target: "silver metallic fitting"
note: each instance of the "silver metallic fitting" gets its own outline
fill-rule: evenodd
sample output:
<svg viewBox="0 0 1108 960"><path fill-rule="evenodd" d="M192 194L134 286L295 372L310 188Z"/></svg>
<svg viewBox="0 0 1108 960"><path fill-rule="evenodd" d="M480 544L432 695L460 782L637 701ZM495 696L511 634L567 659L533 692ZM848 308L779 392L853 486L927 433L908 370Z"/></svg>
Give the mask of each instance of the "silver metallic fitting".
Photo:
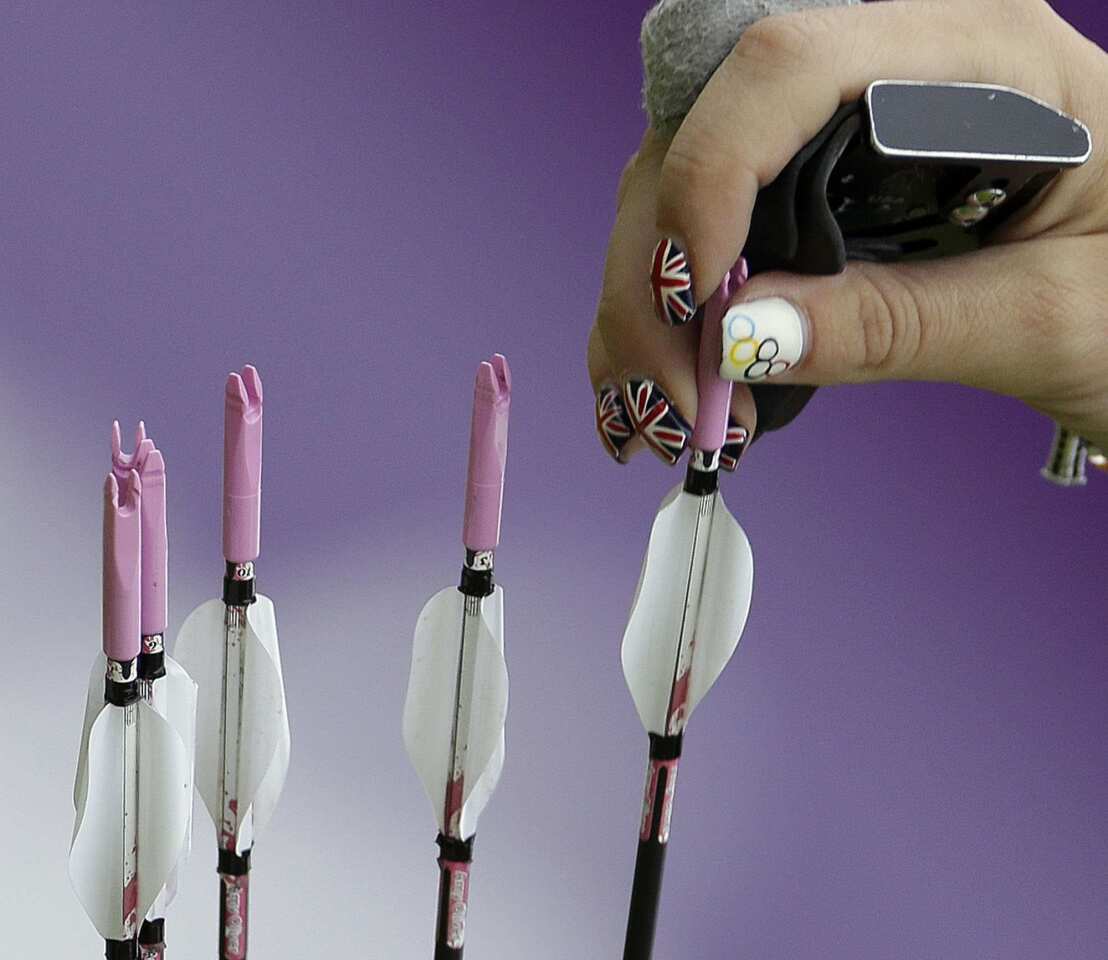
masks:
<svg viewBox="0 0 1108 960"><path fill-rule="evenodd" d="M137 680L137 660L133 659L124 662L107 658L106 677L108 681L115 683L129 683Z"/></svg>
<svg viewBox="0 0 1108 960"><path fill-rule="evenodd" d="M465 565L469 570L478 571L488 571L494 569L494 551L488 550L484 551L467 551Z"/></svg>
<svg viewBox="0 0 1108 960"><path fill-rule="evenodd" d="M698 472L709 473L718 471L720 466L720 451L703 451L693 448L689 462L690 467Z"/></svg>
<svg viewBox="0 0 1108 960"><path fill-rule="evenodd" d="M1054 437L1047 462L1040 472L1044 479L1058 486L1067 487L1083 486L1087 484L1086 467L1089 452L1087 442L1077 434L1068 430L1060 425L1056 425Z"/></svg>
<svg viewBox="0 0 1108 960"><path fill-rule="evenodd" d="M232 581L239 582L253 580L255 577L255 567L252 561L235 564L231 577Z"/></svg>

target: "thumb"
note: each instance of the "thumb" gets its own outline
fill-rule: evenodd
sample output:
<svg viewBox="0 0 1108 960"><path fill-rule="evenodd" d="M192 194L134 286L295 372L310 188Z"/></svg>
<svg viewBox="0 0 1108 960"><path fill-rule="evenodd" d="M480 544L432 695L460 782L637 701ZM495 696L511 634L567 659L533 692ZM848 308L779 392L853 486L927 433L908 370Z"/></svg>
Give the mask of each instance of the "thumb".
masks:
<svg viewBox="0 0 1108 960"><path fill-rule="evenodd" d="M1096 299L1103 300L1108 283L1095 266L1103 245L1085 238L1034 241L992 248L942 261L905 264L852 263L841 276L814 279L785 273L756 276L735 298L724 316L721 376L734 381L827 384L899 380L952 381L1025 398L1059 396L1082 386L1089 351L1095 342Z"/></svg>

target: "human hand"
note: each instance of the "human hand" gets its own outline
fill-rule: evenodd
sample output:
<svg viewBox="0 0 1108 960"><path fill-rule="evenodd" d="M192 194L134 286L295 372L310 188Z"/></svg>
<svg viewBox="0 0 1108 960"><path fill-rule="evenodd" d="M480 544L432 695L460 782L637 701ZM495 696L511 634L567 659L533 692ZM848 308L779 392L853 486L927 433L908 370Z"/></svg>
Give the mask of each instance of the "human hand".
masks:
<svg viewBox="0 0 1108 960"><path fill-rule="evenodd" d="M956 381L1017 397L1105 448L1108 444L1108 320L1099 314L1108 283L1108 158L1097 136L1108 118L1108 57L1065 23L1041 0L892 0L864 7L822 9L768 18L749 29L706 87L671 143L649 131L623 176L598 313L589 341L589 375L614 424L608 385L622 385L624 401L641 405L624 418L640 435L607 444L625 460L643 446L644 418L655 424L649 443L672 463L673 440L696 417L694 326L667 327L654 315L649 280L658 237L672 239L673 273L685 258L692 285L687 305L670 295L671 316L705 301L743 250L757 189L772 181L801 147L820 130L841 103L857 99L874 79L979 81L1013 86L1087 122L1094 134L1094 152L1088 164L1057 179L1037 204L999 230L990 247L973 254L928 263L892 264L851 263L844 274L829 279L767 273L754 278L732 301L744 307L730 316L755 318L761 338L772 336L783 344L778 363L757 366L724 362L723 373L743 383L826 384L915 379ZM732 415L748 430L754 429L754 405L748 390L736 389Z"/></svg>

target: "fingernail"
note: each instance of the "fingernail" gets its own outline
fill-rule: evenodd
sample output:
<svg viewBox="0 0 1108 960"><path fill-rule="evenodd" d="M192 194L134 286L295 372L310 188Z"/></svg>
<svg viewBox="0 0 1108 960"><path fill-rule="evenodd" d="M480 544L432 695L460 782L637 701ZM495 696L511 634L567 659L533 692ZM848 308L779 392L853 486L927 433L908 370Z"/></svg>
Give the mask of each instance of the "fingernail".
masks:
<svg viewBox="0 0 1108 960"><path fill-rule="evenodd" d="M602 443L609 454L616 462L623 463L621 459L623 448L634 435L620 391L615 385L604 385L598 392L596 399L596 427Z"/></svg>
<svg viewBox="0 0 1108 960"><path fill-rule="evenodd" d="M667 397L654 381L647 379L633 379L624 383L624 400L632 426L652 450L667 464L675 464L687 447L692 431L690 426L672 407Z"/></svg>
<svg viewBox="0 0 1108 960"><path fill-rule="evenodd" d="M732 419L729 423L724 445L720 452L720 464L722 468L733 473L737 468L741 457L749 441L749 431L745 427L738 424Z"/></svg>
<svg viewBox="0 0 1108 960"><path fill-rule="evenodd" d="M723 352L720 374L725 379L742 382L759 382L786 372L798 364L803 356L806 344L806 319L789 301L779 298L768 298L735 305L726 312L723 319Z"/></svg>
<svg viewBox="0 0 1108 960"><path fill-rule="evenodd" d="M692 287L692 281L688 260L683 250L671 240L667 238L659 241L653 253L650 280L654 308L659 320L671 326L682 326L693 318L696 308Z"/></svg>

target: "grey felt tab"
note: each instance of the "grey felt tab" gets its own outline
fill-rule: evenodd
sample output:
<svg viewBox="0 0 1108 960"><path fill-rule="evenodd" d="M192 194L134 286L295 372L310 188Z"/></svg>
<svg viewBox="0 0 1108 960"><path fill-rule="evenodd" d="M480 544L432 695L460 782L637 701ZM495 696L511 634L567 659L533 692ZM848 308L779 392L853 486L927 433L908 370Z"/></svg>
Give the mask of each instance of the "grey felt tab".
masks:
<svg viewBox="0 0 1108 960"><path fill-rule="evenodd" d="M736 44L746 28L764 17L815 8L856 5L862 0L661 0L645 17L641 32L641 45L644 70L644 105L653 127L665 136L672 136L712 74Z"/></svg>

